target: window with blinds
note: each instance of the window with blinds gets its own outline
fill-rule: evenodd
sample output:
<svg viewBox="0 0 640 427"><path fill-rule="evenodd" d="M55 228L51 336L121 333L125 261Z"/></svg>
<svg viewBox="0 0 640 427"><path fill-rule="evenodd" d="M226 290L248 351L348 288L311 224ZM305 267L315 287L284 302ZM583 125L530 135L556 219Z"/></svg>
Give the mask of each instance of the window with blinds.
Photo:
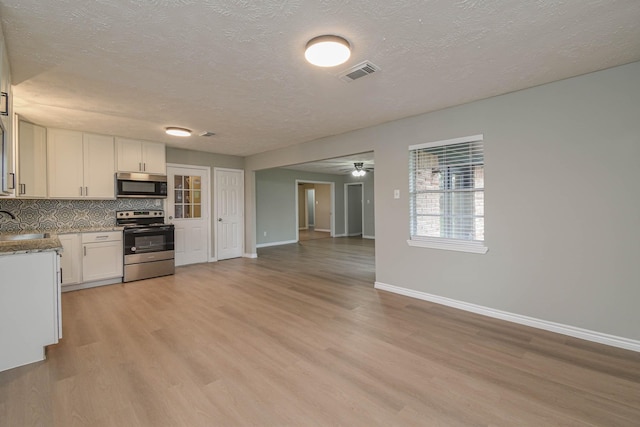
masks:
<svg viewBox="0 0 640 427"><path fill-rule="evenodd" d="M414 246L422 246L482 253L487 252L484 243L484 168L483 135L474 136L410 146L410 243Z"/></svg>

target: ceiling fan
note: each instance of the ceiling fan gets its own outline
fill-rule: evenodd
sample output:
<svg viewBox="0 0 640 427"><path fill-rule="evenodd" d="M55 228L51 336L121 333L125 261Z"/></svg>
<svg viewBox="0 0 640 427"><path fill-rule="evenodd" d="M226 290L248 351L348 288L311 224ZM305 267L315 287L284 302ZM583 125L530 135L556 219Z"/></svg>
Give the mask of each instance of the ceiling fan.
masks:
<svg viewBox="0 0 640 427"><path fill-rule="evenodd" d="M356 177L360 177L364 176L367 172L373 171L373 168L365 168L363 162L354 162L354 169L351 173L352 175Z"/></svg>

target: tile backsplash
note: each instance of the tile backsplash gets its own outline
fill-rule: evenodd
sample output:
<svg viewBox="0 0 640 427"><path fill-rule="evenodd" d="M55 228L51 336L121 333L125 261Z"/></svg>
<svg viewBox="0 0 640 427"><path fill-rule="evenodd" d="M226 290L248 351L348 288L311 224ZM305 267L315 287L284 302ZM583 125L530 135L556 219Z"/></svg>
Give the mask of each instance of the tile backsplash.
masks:
<svg viewBox="0 0 640 427"><path fill-rule="evenodd" d="M0 232L15 232L31 230L48 230L93 227L106 227L115 225L115 212L119 210L132 210L163 209L163 206L155 206L156 199L127 199L105 200L61 200L57 199L39 200L17 199L0 199L0 210L7 210L16 216L16 220L11 219L8 215L0 213Z"/></svg>

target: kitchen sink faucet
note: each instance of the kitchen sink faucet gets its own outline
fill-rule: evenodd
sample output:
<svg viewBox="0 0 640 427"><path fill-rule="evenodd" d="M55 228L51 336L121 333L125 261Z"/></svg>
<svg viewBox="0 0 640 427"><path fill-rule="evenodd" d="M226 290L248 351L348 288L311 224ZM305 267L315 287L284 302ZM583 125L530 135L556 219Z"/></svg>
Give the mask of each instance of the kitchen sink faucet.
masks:
<svg viewBox="0 0 640 427"><path fill-rule="evenodd" d="M0 210L0 213L2 213L6 214L12 218L14 220L16 219L15 215L12 213L8 211L4 210Z"/></svg>

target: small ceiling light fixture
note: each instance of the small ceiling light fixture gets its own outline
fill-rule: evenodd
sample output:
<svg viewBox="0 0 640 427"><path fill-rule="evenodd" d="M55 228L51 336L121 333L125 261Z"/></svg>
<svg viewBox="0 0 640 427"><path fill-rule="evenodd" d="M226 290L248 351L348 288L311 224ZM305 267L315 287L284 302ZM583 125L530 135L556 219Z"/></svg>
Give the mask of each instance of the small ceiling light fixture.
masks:
<svg viewBox="0 0 640 427"><path fill-rule="evenodd" d="M366 173L367 172L363 169L363 165L365 165L361 162L354 163L354 165L355 170L353 172L352 170L352 175L356 177L361 177L365 175Z"/></svg>
<svg viewBox="0 0 640 427"><path fill-rule="evenodd" d="M313 38L306 44L305 56L306 60L312 64L321 67L331 67L342 64L348 60L351 54L349 41L341 37L333 35L324 35Z"/></svg>
<svg viewBox="0 0 640 427"><path fill-rule="evenodd" d="M165 132L170 135L174 136L187 137L191 135L192 131L188 129L184 128L176 127L167 127L166 129L165 127Z"/></svg>

